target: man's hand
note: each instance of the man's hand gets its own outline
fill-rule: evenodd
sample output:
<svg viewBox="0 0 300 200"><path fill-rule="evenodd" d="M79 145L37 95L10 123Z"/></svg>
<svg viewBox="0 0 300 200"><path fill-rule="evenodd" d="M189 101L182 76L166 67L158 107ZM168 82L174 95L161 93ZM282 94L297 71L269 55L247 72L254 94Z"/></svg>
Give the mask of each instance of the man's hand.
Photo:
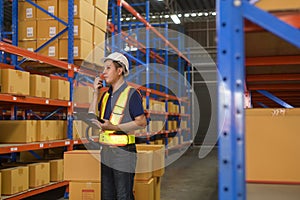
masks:
<svg viewBox="0 0 300 200"><path fill-rule="evenodd" d="M92 119L91 122L103 130L113 130L117 131L118 130L118 126L112 124L109 120L105 119L103 119L104 123L102 123L96 119Z"/></svg>

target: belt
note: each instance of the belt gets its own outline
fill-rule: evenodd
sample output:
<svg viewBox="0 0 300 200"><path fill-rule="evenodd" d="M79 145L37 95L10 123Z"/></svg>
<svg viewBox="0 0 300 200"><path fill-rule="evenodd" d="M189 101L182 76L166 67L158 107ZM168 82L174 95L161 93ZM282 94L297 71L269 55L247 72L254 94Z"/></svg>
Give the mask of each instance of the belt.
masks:
<svg viewBox="0 0 300 200"><path fill-rule="evenodd" d="M115 146L124 146L130 144L135 144L135 136L133 135L129 135L123 134L121 135L117 134L101 133L99 137L99 141L102 145L103 144Z"/></svg>

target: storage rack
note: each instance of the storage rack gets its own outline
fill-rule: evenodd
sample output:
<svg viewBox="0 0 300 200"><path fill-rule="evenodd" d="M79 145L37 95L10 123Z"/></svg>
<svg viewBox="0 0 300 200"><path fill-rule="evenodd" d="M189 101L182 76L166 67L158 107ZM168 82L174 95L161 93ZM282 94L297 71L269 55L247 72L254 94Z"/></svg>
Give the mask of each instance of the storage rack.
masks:
<svg viewBox="0 0 300 200"><path fill-rule="evenodd" d="M244 29L244 18L247 19L299 48L300 47L299 30L295 28L299 27L299 22L295 21L296 16L284 18L280 20L276 17L254 6L247 0L236 0L232 1L226 0L219 0L217 3L217 10L218 16L217 20L218 40L218 67L220 75L218 79L218 93L219 97L218 108L218 123L219 145L219 199L246 199L245 161L245 130L244 107L245 77L245 65L249 66L253 65L262 66L278 64L299 64L298 56L292 56L293 60L287 60L286 57L278 57L275 59L268 57L261 58L245 59L244 50L244 30L250 30L257 29L257 26L249 26ZM260 89L266 90L274 88L268 87L254 88L251 90ZM266 78L266 80L276 80L276 76ZM280 87L288 90L287 85ZM299 89L296 84L292 89Z"/></svg>
<svg viewBox="0 0 300 200"><path fill-rule="evenodd" d="M18 45L18 0L12 0L12 32L4 32L3 22L4 20L3 11L4 0L0 0L0 28L1 34L0 51L3 53L0 59L2 63L6 63L8 59L16 70L24 70L19 66L27 59L32 59L41 63L49 65L61 72L62 71L67 72L63 75L70 83L70 101L65 101L25 96L21 96L6 94L0 94L1 103L9 104L11 107L11 113L13 118L16 118L16 105L22 105L23 108L43 106L41 107L51 107L51 109L58 107L58 110L65 107L67 110L67 124L68 122L67 135L68 139L64 140L39 142L24 144L9 144L1 145L0 150L0 154L11 154L11 157L14 161L15 153L17 152L44 149L60 147L65 147L69 150L73 150L73 145L89 142L86 140L72 140L72 133L73 121L72 117L73 113L72 97L73 91L73 84L74 75L78 72L79 68L72 63L74 63L73 56L73 19L74 15L73 10L74 4L74 0L68 0L68 22L65 22L47 11L31 0L24 0L27 2L36 7L40 10L66 26L66 28L50 39L33 52L38 52L68 30L68 63L61 61L36 53L31 52L17 47ZM61 181L63 182L51 183L45 186L36 188L17 194L3 197L3 199L19 199L28 197L54 189L68 185L68 181ZM21 56L25 58L18 62L17 56ZM12 68L6 65L1 65L1 68ZM11 54L11 58L7 59L6 53ZM4 37L4 36L11 35L11 40ZM3 40L12 44L12 45L2 42ZM49 115L50 116L58 111L55 111Z"/></svg>
<svg viewBox="0 0 300 200"><path fill-rule="evenodd" d="M166 122L165 126L167 131L160 131L159 133L165 135L165 143L168 150L168 134L175 131L173 130L168 130L168 120L170 116L176 117L188 117L188 127L190 127L190 114L183 115L179 113L168 113L168 101L172 99L171 95L168 94L168 81L169 81L175 78L169 75L168 76L169 52L171 49L177 55L176 59L178 59L178 70L179 74L184 74L184 65L187 64L187 74L188 82L190 82L190 74L191 62L180 50L173 45L170 41L174 39L178 41L178 45L180 46L181 38L168 38L168 24L150 24L149 21L149 1L141 3L130 5L125 1L117 1L117 3L111 2L112 21L108 23L108 29L112 34L111 47L112 51L123 49L122 44L122 39L126 41L129 45L136 46L138 50L134 56L128 52L123 51L131 61L143 66L142 69L137 69L137 72L133 76L129 76L128 80L134 80L139 84L141 84L141 80L139 76L143 71L146 71L146 81L144 90L139 87L143 92L146 97L146 111L148 114L148 121L150 116L150 115L159 114L165 115ZM150 90L146 88L151 88L150 83L150 70L154 73L159 73L155 67L155 63L161 63L165 65L164 75L160 73L161 77L157 81L154 77L154 81L158 82L165 86L165 88L159 87L158 92L152 89ZM150 96L157 98L159 97L165 100L166 113L157 113L149 110ZM122 11L121 7L125 9L137 18L137 22L125 23L121 21ZM150 41L150 30L157 36L156 40L159 42L164 44L165 49L158 52L155 49L155 39L153 44ZM172 149L179 148L191 143L192 140L191 131L192 130L188 129L188 139L182 144L180 144L176 147L172 147ZM145 41L145 46L139 39L139 28L144 28L146 28L145 33L146 34ZM145 6L146 13L144 19L133 7L136 6ZM188 101L182 100L185 98L176 97L175 101L179 102L179 104L186 103L188 110L187 112L190 113L190 105ZM147 137L147 143L149 143L151 134L148 126L146 135ZM164 34L160 33L154 26L162 26L164 30ZM150 48L145 48L151 46L151 43L155 50L150 50ZM121 29L125 27L129 30L126 32ZM183 93L179 87L179 94L182 95ZM186 94L188 99L190 99L190 93ZM132 32L136 36L137 40L133 37ZM154 63L150 68L150 62ZM145 61L142 60L143 56L145 56ZM179 130L179 135L181 135L181 130Z"/></svg>

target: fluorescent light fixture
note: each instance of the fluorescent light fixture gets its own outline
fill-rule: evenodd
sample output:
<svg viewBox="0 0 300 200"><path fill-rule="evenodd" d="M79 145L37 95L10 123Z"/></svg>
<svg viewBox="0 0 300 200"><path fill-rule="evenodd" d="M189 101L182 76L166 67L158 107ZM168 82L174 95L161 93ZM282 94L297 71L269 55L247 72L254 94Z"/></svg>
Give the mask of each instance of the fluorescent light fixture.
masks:
<svg viewBox="0 0 300 200"><path fill-rule="evenodd" d="M169 18L169 15L166 15L163 17L168 18Z"/></svg>
<svg viewBox="0 0 300 200"><path fill-rule="evenodd" d="M137 18L135 17L131 18L134 20Z"/></svg>
<svg viewBox="0 0 300 200"><path fill-rule="evenodd" d="M157 16L152 16L152 19L155 19L156 17Z"/></svg>
<svg viewBox="0 0 300 200"><path fill-rule="evenodd" d="M156 0L160 2L165 1L163 0Z"/></svg>
<svg viewBox="0 0 300 200"><path fill-rule="evenodd" d="M203 14L204 13L200 12L199 11L198 16L202 16Z"/></svg>
<svg viewBox="0 0 300 200"><path fill-rule="evenodd" d="M212 12L211 15L216 16L216 12Z"/></svg>
<svg viewBox="0 0 300 200"><path fill-rule="evenodd" d="M182 14L178 14L178 17L182 17Z"/></svg>
<svg viewBox="0 0 300 200"><path fill-rule="evenodd" d="M192 17L196 17L198 15L196 13L192 13L191 15Z"/></svg>
<svg viewBox="0 0 300 200"><path fill-rule="evenodd" d="M209 14L205 12L204 15L206 16L210 15Z"/></svg>
<svg viewBox="0 0 300 200"><path fill-rule="evenodd" d="M189 17L190 16L187 12L186 14L185 12L184 17Z"/></svg>
<svg viewBox="0 0 300 200"><path fill-rule="evenodd" d="M122 21L125 19L123 18L119 19Z"/></svg>
<svg viewBox="0 0 300 200"><path fill-rule="evenodd" d="M127 16L126 21L129 21L131 19L128 17Z"/></svg>
<svg viewBox="0 0 300 200"><path fill-rule="evenodd" d="M181 22L177 15L173 14L172 16L171 14L171 18L175 24L180 24Z"/></svg>

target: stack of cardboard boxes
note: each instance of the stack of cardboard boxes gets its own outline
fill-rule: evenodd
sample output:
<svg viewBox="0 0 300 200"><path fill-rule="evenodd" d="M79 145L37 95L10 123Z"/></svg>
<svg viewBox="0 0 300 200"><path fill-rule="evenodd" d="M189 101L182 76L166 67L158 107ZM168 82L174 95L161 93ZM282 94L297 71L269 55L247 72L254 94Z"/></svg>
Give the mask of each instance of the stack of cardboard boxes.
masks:
<svg viewBox="0 0 300 200"><path fill-rule="evenodd" d="M74 0L74 46L73 50L74 54L74 59L84 60L93 63L99 63L100 58L104 56L104 44L106 29L108 1L86 0ZM28 50L33 51L43 45L47 41L66 28L66 26L59 22L49 15L32 5L26 2L19 2L19 46ZM40 51L38 51L44 55L58 59L66 60L68 57L68 30L57 39L53 41ZM45 10L64 21L68 23L68 0L37 0L32 2L34 2Z"/></svg>
<svg viewBox="0 0 300 200"><path fill-rule="evenodd" d="M1 178L0 177L2 187L0 189L2 195L10 195L25 191L30 188L34 188L45 185L49 184L51 182L57 182L63 180L63 159L56 159L58 160L45 161L36 163L28 164L20 163L16 163L10 164L14 167L5 168L0 170Z"/></svg>
<svg viewBox="0 0 300 200"><path fill-rule="evenodd" d="M72 151L65 152L64 157L64 180L70 181L69 184L69 200L78 200L85 199L96 200L101 199L101 168L100 151L95 151L78 150Z"/></svg>
<svg viewBox="0 0 300 200"><path fill-rule="evenodd" d="M11 69L0 69L1 73L0 82L0 87L1 85L0 92L2 93L6 93L24 96L29 96L46 98L62 100L70 100L70 83L66 80L58 79L54 77L49 78L49 77L33 74L23 71Z"/></svg>
<svg viewBox="0 0 300 200"><path fill-rule="evenodd" d="M136 200L160 200L160 196L161 178L165 171L165 149L164 145L149 145L137 144L137 162L135 179L134 186L134 192Z"/></svg>

